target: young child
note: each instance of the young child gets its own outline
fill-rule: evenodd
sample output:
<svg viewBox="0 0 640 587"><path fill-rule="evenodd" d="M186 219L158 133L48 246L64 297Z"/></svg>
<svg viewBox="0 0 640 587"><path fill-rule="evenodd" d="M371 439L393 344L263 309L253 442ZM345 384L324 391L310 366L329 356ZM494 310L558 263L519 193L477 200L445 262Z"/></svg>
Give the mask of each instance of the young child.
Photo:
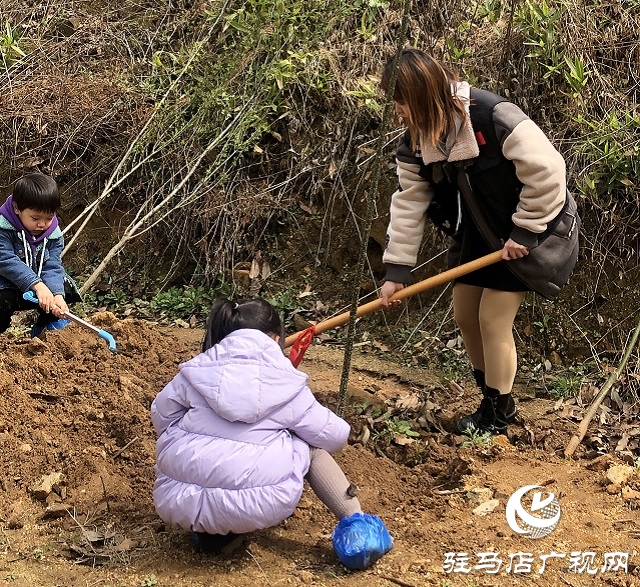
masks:
<svg viewBox="0 0 640 587"><path fill-rule="evenodd" d="M295 368L284 354L279 343L284 340L283 326L276 310L266 300L219 300L210 311L201 354L180 366L180 372L157 396L151 406L153 424L158 435L154 501L157 512L164 521L190 531L195 544L204 552L219 552L240 534L277 525L293 513L301 497L304 479L339 521L333 535L333 545L341 561L350 568L365 568L391 548L393 541L379 517L363 513L352 486L330 454L346 446L350 429L348 423L320 404L306 384L307 376Z"/></svg>
<svg viewBox="0 0 640 587"><path fill-rule="evenodd" d="M0 332L5 332L10 325L12 315L17 311L38 308L38 318L31 331L32 336L37 336L45 327L50 330L62 328L70 322L61 317L68 309L65 293L66 274L61 263L61 255L64 245L63 235L59 228L56 213L61 204L57 183L50 177L40 173L34 173L17 180L12 193L0 208ZM38 305L23 299L23 293L33 289L38 299ZM79 301L79 296L75 292L73 301Z"/></svg>

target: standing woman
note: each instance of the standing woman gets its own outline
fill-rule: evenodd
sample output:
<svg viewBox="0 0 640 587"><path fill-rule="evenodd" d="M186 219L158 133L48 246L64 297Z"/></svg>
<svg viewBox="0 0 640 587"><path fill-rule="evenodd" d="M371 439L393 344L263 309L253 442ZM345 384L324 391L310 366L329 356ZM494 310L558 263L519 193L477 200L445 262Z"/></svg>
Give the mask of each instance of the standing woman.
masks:
<svg viewBox="0 0 640 587"><path fill-rule="evenodd" d="M453 289L454 315L472 365L474 376L484 396L476 411L461 418L456 425L458 433L506 434L507 426L518 413L511 392L518 364L513 331L514 319L527 291L534 291L552 301L568 279L577 259L579 220L574 200L566 189L566 163L538 126L516 106L492 92L473 88L425 52L410 47L400 53L393 98L396 113L408 128L398 147L396 157L399 187L392 197L386 249L383 256L387 274L379 295L383 306L389 307L389 297L411 281L411 268L415 267L427 216L451 236L447 259L451 268L502 249L502 261L456 279ZM381 86L387 92L395 64L392 58L383 71Z"/></svg>

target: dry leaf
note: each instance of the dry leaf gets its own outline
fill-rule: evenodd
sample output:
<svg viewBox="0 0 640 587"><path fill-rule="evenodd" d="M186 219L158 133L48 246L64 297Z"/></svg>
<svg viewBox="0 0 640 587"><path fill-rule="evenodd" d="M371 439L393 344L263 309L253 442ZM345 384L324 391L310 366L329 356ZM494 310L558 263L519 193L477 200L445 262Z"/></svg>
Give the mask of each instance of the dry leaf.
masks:
<svg viewBox="0 0 640 587"><path fill-rule="evenodd" d="M301 209L310 215L316 214L315 213L315 209L309 206L308 206L302 202L299 201L298 204Z"/></svg>
<svg viewBox="0 0 640 587"><path fill-rule="evenodd" d="M383 352L388 352L390 348L385 345L374 340L372 343L373 347Z"/></svg>
<svg viewBox="0 0 640 587"><path fill-rule="evenodd" d="M410 395L398 399L396 402L396 408L402 410L402 409L411 410L417 410L422 403L419 397L415 395Z"/></svg>
<svg viewBox="0 0 640 587"><path fill-rule="evenodd" d="M409 437L400 434L396 434L393 438L393 442L398 445L402 446L411 444L415 442L415 440Z"/></svg>
<svg viewBox="0 0 640 587"><path fill-rule="evenodd" d="M472 513L479 516L483 516L488 514L492 512L497 508L499 504L499 500L493 499L485 502L480 505L473 510L472 509Z"/></svg>
<svg viewBox="0 0 640 587"><path fill-rule="evenodd" d="M566 405L558 415L561 418L565 418L569 419L573 417L574 415L574 406L572 406Z"/></svg>
<svg viewBox="0 0 640 587"><path fill-rule="evenodd" d="M622 437L618 442L615 449L616 452L620 452L626 449L629 440L629 436L625 433Z"/></svg>
<svg viewBox="0 0 640 587"><path fill-rule="evenodd" d="M258 258L254 258L251 263L251 267L249 273L249 278L252 279L256 279L260 274L260 262Z"/></svg>

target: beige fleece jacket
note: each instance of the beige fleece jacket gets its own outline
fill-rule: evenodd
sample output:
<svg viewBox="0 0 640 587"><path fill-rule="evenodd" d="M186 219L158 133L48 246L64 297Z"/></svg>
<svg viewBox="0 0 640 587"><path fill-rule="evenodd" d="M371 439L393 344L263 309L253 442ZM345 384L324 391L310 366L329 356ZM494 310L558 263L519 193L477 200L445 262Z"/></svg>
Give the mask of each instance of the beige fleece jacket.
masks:
<svg viewBox="0 0 640 587"><path fill-rule="evenodd" d="M512 215L514 226L513 240L526 245L528 240L536 241L537 235L545 231L550 221L555 218L564 205L566 196L566 167L562 155L556 150L540 128L512 103L502 102L495 107L493 117L498 137L502 141L502 154L514 163L517 177L523 185L518 204ZM428 181L419 176L420 166L397 160L397 172L400 188L392 196L387 236L388 244L383 256L383 262L415 267L425 225L425 213L434 194ZM475 136L468 115L464 121L448 155L436 147L422 143L420 154L425 164L441 161L463 161L477 157L479 152ZM464 99L465 87L457 94L462 96L468 111L468 100Z"/></svg>

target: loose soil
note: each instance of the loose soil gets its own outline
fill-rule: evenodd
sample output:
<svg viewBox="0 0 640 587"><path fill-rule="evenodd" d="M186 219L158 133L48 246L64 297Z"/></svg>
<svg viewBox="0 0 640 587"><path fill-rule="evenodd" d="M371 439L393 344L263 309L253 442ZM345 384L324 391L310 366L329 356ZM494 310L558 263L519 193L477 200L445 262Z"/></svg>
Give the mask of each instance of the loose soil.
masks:
<svg viewBox="0 0 640 587"><path fill-rule="evenodd" d="M639 491L635 469L615 456L582 447L573 461L561 455L579 420L573 411L537 394L521 381L516 388L521 414L507 437L498 437L492 444L471 446L450 431L454 416L479 400L470 382L447 382L439 374L415 367L407 368L371 354L356 353L352 363L350 397L346 414L352 425L351 443L336 457L358 489L365 510L382 516L395 539L394 549L367 571L348 572L332 552L330 536L336 521L307 488L295 514L278 526L252 534L238 551L228 556L205 557L195 552L185 531L168 527L154 514L152 495L155 438L148 411L155 394L175 375L179 363L198 353L201 330L167 330L151 323L100 314L90 317L91 322L113 334L119 353L110 354L105 341L74 324L63 330L45 333L42 340L9 334L0 337L0 455L3 466L0 475L0 582L21 586L183 587L280 585L419 586L505 586L525 582L546 585L598 584L629 587L640 583L636 567L640 542ZM525 485L539 485L556 495L563 512L557 529L537 541L517 534L507 524L504 510L511 493ZM312 345L301 365L320 401L335 409L343 359L340 348ZM627 570L602 570L607 553L629 552ZM482 569L477 553L493 553L504 562L500 568ZM524 564L518 553L530 553L531 567ZM554 553L544 570L541 557ZM583 565L571 564L572 553Z"/></svg>

